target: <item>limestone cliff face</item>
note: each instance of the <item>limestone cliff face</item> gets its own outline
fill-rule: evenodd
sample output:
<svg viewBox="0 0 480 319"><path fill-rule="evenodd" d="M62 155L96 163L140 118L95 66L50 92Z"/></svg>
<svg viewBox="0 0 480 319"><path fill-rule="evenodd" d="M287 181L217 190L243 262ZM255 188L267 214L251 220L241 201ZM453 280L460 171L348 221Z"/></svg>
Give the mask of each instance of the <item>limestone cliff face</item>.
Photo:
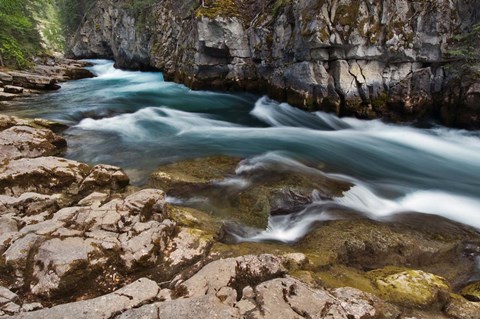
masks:
<svg viewBox="0 0 480 319"><path fill-rule="evenodd" d="M268 92L271 96L308 109L322 109L342 115L352 115L365 118L383 117L392 120L407 120L436 115L447 125L480 128L480 82L474 72L462 80L455 77L447 53L453 37L464 32L480 21L480 0L270 0L212 0L208 1L184 0L157 0L149 7L143 23L139 24L124 0L100 0L80 29L71 47L71 55L78 58L89 57L103 57L114 58L120 67L139 69L154 68L163 71L167 79L174 80L198 89L244 89Z"/></svg>

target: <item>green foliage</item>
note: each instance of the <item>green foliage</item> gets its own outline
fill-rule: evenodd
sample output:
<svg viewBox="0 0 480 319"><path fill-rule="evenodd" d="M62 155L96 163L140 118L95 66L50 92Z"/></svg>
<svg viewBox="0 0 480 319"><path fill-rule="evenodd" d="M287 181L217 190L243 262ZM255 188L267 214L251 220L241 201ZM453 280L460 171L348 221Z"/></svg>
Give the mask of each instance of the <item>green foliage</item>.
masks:
<svg viewBox="0 0 480 319"><path fill-rule="evenodd" d="M32 57L38 53L41 49L40 45L41 41L40 36L36 28L36 23L32 14L32 5L40 1L49 1L47 0L38 0L34 1L28 0L0 0L0 53L3 63L7 66L22 68L27 67Z"/></svg>
<svg viewBox="0 0 480 319"><path fill-rule="evenodd" d="M454 37L453 42L448 53L451 58L464 61L465 64L470 65L480 64L480 52L478 48L480 44L480 23L473 26L471 31L465 34L458 35Z"/></svg>
<svg viewBox="0 0 480 319"><path fill-rule="evenodd" d="M68 37L74 35L85 16L95 4L97 0L50 0L54 2L59 13L58 17L62 27L64 34Z"/></svg>
<svg viewBox="0 0 480 319"><path fill-rule="evenodd" d="M212 19L219 16L228 17L236 17L240 16L239 6L237 1L231 0L211 0L209 1L205 0L202 5L199 6L195 13L196 17L206 17Z"/></svg>
<svg viewBox="0 0 480 319"><path fill-rule="evenodd" d="M48 53L59 52L63 52L65 43L62 25L60 19L61 18L58 5L55 0L45 0L32 3L32 12L42 39L43 44Z"/></svg>

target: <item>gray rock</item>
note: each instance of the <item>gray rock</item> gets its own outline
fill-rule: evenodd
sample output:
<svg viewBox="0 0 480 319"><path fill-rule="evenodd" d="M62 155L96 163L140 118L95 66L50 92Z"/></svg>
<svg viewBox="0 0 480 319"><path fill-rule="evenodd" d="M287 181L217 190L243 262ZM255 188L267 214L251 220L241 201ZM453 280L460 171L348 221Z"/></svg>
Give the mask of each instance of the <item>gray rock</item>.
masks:
<svg viewBox="0 0 480 319"><path fill-rule="evenodd" d="M8 289L4 287L0 286L0 310L3 305L4 305L11 302L15 302L18 301L18 295L12 292Z"/></svg>
<svg viewBox="0 0 480 319"><path fill-rule="evenodd" d="M90 169L87 165L77 162L56 157L41 157L39 158L24 158L10 161L0 166L0 194L4 194L18 196L26 192L36 192L41 194L66 193L74 194L78 193L78 186L87 175Z"/></svg>
<svg viewBox="0 0 480 319"><path fill-rule="evenodd" d="M2 72L0 72L0 81L5 82L3 83L8 83L12 82L13 78L10 74Z"/></svg>
<svg viewBox="0 0 480 319"><path fill-rule="evenodd" d="M16 98L18 96L15 94L3 92L0 92L0 101L10 101Z"/></svg>
<svg viewBox="0 0 480 319"><path fill-rule="evenodd" d="M21 119L17 117L0 114L0 131L2 131L11 127L16 126L28 126L29 124L28 120Z"/></svg>
<svg viewBox="0 0 480 319"><path fill-rule="evenodd" d="M21 274L23 269L25 269L27 262L28 255L31 249L40 241L41 241L42 237L35 234L30 233L25 236L15 240L5 252L3 256L5 260L5 264L15 270L17 274Z"/></svg>
<svg viewBox="0 0 480 319"><path fill-rule="evenodd" d="M99 57L114 58L118 66L128 68L154 67L162 70L166 78L184 83L193 88L244 89L267 91L271 97L284 100L301 107L322 109L344 115L353 115L361 117L382 117L394 120L407 120L433 114L431 97L434 93L442 95L437 103L444 110L443 121L448 124L453 123L471 127L480 127L477 94L466 94L470 89L444 75L449 71L445 67L454 36L467 31L478 22L479 8L471 1L359 1L347 0L322 2L311 0L289 1L253 1L233 5L225 12L217 12L216 6L202 5L192 0L164 0L148 8L153 19L147 21L140 34L136 28L140 23L129 11L119 7L111 0L99 1L80 28L70 46L71 55L75 57ZM411 73L421 69L429 66L434 77L422 76L413 82L407 79L412 73L395 74L397 69L409 68ZM409 90L406 104L400 107L397 102L403 98L405 90L391 89L404 79ZM468 115L459 117L448 111L450 107ZM469 104L466 108L454 100ZM439 88L455 88L439 92Z"/></svg>
<svg viewBox="0 0 480 319"><path fill-rule="evenodd" d="M118 167L113 166L109 165L97 165L93 167L89 174L83 181L80 186L80 192L88 194L94 190L103 189L107 189L118 190L125 187L129 184L129 179L127 175Z"/></svg>
<svg viewBox="0 0 480 319"><path fill-rule="evenodd" d="M24 312L28 312L42 309L44 308L42 304L38 302L34 302L36 303L31 303L23 304L21 308L21 311Z"/></svg>
<svg viewBox="0 0 480 319"><path fill-rule="evenodd" d="M140 223L134 224L138 231L133 230L122 234L119 237L120 244L124 253L121 256L127 268L131 268L135 266L151 266L157 263L162 255L167 246L167 244L174 229L174 223L166 219L162 224L155 221L151 221L147 223Z"/></svg>
<svg viewBox="0 0 480 319"><path fill-rule="evenodd" d="M198 259L202 256L205 255L208 247L213 241L213 237L200 230L181 227L174 238L170 242L166 252L166 262L172 267L177 267Z"/></svg>
<svg viewBox="0 0 480 319"><path fill-rule="evenodd" d="M9 73L12 77L12 81L13 85L22 87L30 89L43 90L55 90L60 88L57 84L57 79L50 77L43 76L37 75L31 73L23 72L11 72Z"/></svg>
<svg viewBox="0 0 480 319"><path fill-rule="evenodd" d="M116 314L141 305L154 299L158 293L159 289L158 285L153 281L146 278L142 278L112 293L94 299L65 304L36 311L21 313L11 318L26 319L100 319L110 318Z"/></svg>
<svg viewBox="0 0 480 319"><path fill-rule="evenodd" d="M29 216L44 213L50 214L58 210L59 206L58 200L59 196L55 195L45 195L34 193L26 192L17 197L2 195L0 195L0 210L4 213L12 213L18 216ZM25 219L22 221L26 221Z"/></svg>
<svg viewBox="0 0 480 319"><path fill-rule="evenodd" d="M259 284L255 289L256 300L261 300L256 309L251 312L252 318L296 318L301 313L302 317L313 318L333 318L358 319L377 318L382 314L381 310L382 304L380 300L370 295L361 292L352 288L345 288L341 291L337 292L341 299L337 298L334 294L322 289L313 289L305 284L290 278L279 278ZM348 299L348 295L355 296L355 299Z"/></svg>
<svg viewBox="0 0 480 319"><path fill-rule="evenodd" d="M30 287L32 293L38 295L47 296L51 293L61 288L66 289L72 288L77 283L83 279L88 277L96 268L101 267L107 261L103 256L102 252L97 248L95 241L89 239L85 240L77 237L70 237L63 240L56 238L46 241L41 244L35 256L33 274L36 279L36 283Z"/></svg>
<svg viewBox="0 0 480 319"><path fill-rule="evenodd" d="M88 206L96 208L101 206L105 203L108 198L108 194L98 192L94 192L89 195L78 202L77 206Z"/></svg>
<svg viewBox="0 0 480 319"><path fill-rule="evenodd" d="M24 89L21 87L14 86L10 85L6 85L5 87L4 85L4 92L7 93L15 94L19 94L23 93Z"/></svg>
<svg viewBox="0 0 480 319"><path fill-rule="evenodd" d="M34 157L58 155L67 145L65 139L53 133L50 130L33 128L29 126L14 126L0 132L0 161L3 161L27 157L32 158Z"/></svg>
<svg viewBox="0 0 480 319"><path fill-rule="evenodd" d="M221 303L219 299L210 295L195 298L181 299L165 302L152 304L143 306L137 309L132 309L115 318L120 319L147 319L170 318L194 319L201 318L216 318L220 319L235 318L241 318L238 310Z"/></svg>
<svg viewBox="0 0 480 319"><path fill-rule="evenodd" d="M269 279L283 276L286 272L281 259L272 255L263 255L257 256L249 255L236 258L228 258L215 261L207 265L191 278L187 280L181 285L187 293L187 296L191 297L214 293L225 287L231 287L240 291L243 290L245 283L259 283Z"/></svg>

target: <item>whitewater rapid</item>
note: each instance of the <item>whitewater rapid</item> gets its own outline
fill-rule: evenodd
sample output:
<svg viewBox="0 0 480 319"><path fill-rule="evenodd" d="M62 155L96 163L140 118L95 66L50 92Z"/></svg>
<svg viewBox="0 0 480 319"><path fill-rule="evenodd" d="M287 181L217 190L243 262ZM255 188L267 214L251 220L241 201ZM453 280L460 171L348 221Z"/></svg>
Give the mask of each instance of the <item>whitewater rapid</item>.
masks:
<svg viewBox="0 0 480 319"><path fill-rule="evenodd" d="M338 197L326 200L312 193L313 202L302 210L290 215L270 217L268 228L250 231L248 236L238 235L239 240L255 241L270 240L293 242L305 235L316 222L339 218L330 212L335 208L354 211L375 220L387 220L400 214L414 212L439 216L480 229L480 133L434 126L424 129L408 125L386 124L378 120L369 121L339 117L321 112L308 113L286 104L250 94L231 94L189 90L186 86L164 81L161 73L124 71L115 69L112 62L96 60L91 70L97 74L96 78L67 83L59 93L36 102L36 107L15 105L17 115L39 116L67 123L73 126L66 133L69 146L67 157L91 163L108 163L124 167L133 180L141 185L156 166L174 161L210 155L226 155L244 158L237 168L236 175L217 183L223 187L246 188L252 182L244 177L245 173L275 167L292 173L299 172L347 181L354 186ZM208 201L208 198L198 199L170 199L177 203L199 200Z"/></svg>

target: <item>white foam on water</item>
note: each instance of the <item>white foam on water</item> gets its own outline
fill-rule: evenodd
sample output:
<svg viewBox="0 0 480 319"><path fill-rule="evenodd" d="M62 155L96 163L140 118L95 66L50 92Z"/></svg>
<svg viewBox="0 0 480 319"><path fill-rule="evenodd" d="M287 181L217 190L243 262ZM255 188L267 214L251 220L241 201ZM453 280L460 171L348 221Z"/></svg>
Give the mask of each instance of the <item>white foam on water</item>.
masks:
<svg viewBox="0 0 480 319"><path fill-rule="evenodd" d="M187 130L193 127L219 127L223 126L228 127L236 126L235 124L223 121L212 119L210 115L205 114L193 113L175 110L164 107L146 107L134 113L128 114L123 114L109 118L95 119L88 118L81 121L76 127L87 130L103 131L116 133L125 138L129 139L142 140L155 138L151 133L154 125L162 125L171 129L174 134L181 134L182 130Z"/></svg>

